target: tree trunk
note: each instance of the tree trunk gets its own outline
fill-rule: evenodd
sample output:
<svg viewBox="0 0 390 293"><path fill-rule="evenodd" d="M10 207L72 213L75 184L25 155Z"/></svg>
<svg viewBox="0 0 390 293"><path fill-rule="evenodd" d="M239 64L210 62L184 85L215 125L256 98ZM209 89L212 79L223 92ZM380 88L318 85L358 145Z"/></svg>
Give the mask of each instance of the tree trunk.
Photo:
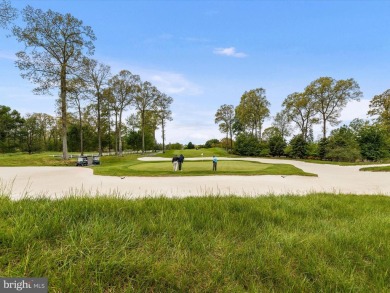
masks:
<svg viewBox="0 0 390 293"><path fill-rule="evenodd" d="M115 116L115 155L118 155L118 147L119 137L118 130L119 132L118 127L118 115L116 111Z"/></svg>
<svg viewBox="0 0 390 293"><path fill-rule="evenodd" d="M145 118L145 113L143 110L141 113L141 119L142 123L141 121L142 131L142 152L144 155L145 151L145 120L144 122Z"/></svg>
<svg viewBox="0 0 390 293"><path fill-rule="evenodd" d="M80 154L82 155L84 154L83 147L83 133L82 116L81 110L79 107L79 119L80 135Z"/></svg>
<svg viewBox="0 0 390 293"><path fill-rule="evenodd" d="M100 109L101 103L99 90L97 93L97 120L98 138L98 148L99 156L102 156L102 146L101 129L101 111Z"/></svg>
<svg viewBox="0 0 390 293"><path fill-rule="evenodd" d="M61 87L60 91L61 107L61 112L62 118L61 116L62 132L62 143L63 155L63 159L66 160L68 159L67 136L67 111L66 90L66 69L65 65L62 65L61 72L61 78L60 76L61 83L60 87Z"/></svg>
<svg viewBox="0 0 390 293"><path fill-rule="evenodd" d="M122 113L120 112L119 116L118 129L118 133L119 149L119 155L121 156L123 155L122 146L122 141L121 128L122 124L121 126Z"/></svg>
<svg viewBox="0 0 390 293"><path fill-rule="evenodd" d="M326 121L324 115L323 116L323 138L326 139Z"/></svg>
<svg viewBox="0 0 390 293"><path fill-rule="evenodd" d="M162 124L161 122L162 130L162 152L165 153L165 132L164 125L164 121L162 118Z"/></svg>

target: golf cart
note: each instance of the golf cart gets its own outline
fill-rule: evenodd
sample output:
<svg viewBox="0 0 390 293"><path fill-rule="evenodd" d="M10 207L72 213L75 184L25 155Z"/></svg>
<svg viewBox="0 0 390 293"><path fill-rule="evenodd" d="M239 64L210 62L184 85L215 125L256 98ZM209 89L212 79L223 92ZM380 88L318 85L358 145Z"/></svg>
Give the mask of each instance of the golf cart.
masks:
<svg viewBox="0 0 390 293"><path fill-rule="evenodd" d="M95 156L92 156L92 165L100 165L100 157L96 155L97 156L93 155Z"/></svg>
<svg viewBox="0 0 390 293"><path fill-rule="evenodd" d="M87 156L79 156L77 159L76 166L88 166L88 160Z"/></svg>

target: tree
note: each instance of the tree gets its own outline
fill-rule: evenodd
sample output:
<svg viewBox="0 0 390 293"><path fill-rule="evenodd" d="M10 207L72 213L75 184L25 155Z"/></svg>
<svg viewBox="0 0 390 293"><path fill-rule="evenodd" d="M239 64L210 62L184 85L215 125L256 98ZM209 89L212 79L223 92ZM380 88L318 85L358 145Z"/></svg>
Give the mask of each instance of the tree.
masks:
<svg viewBox="0 0 390 293"><path fill-rule="evenodd" d="M158 119L161 126L162 144L162 150L164 154L165 152L165 128L167 121L171 121L173 120L172 115L172 111L170 110L170 106L173 102L173 98L170 97L163 93L159 93L158 96L156 103L156 111Z"/></svg>
<svg viewBox="0 0 390 293"><path fill-rule="evenodd" d="M219 129L222 133L226 133L226 140L228 140L230 135L230 143L231 141L230 150L234 149L233 148L232 140L233 138L233 124L235 120L235 115L234 106L225 104L221 106L220 106L215 115L215 124L219 123Z"/></svg>
<svg viewBox="0 0 390 293"><path fill-rule="evenodd" d="M84 153L83 121L82 117L83 113L83 102L88 98L88 94L86 84L81 78L76 78L69 81L68 85L69 89L69 94L68 98L69 102L69 106L75 108L77 112L78 116L78 126L80 145L80 154L83 155Z"/></svg>
<svg viewBox="0 0 390 293"><path fill-rule="evenodd" d="M134 131L132 130L127 134L126 139L128 145L132 150L137 151L142 150L142 132L140 131ZM154 144L154 140L152 134L153 133L147 132L145 134L145 143L146 147L151 148Z"/></svg>
<svg viewBox="0 0 390 293"><path fill-rule="evenodd" d="M112 107L114 111L118 121L116 123L116 141L118 141L118 147L119 155L122 155L122 119L123 111L128 107L129 107L139 90L140 79L138 75L133 75L130 71L122 70L116 75L110 79L108 83L111 95L112 95Z"/></svg>
<svg viewBox="0 0 390 293"><path fill-rule="evenodd" d="M314 101L314 106L316 110L320 115L320 120L322 123L323 138L326 138L327 124L328 122L331 126L335 126L340 123L339 119L341 111L347 104L350 101L354 100L359 101L362 95L358 83L352 79L340 80L335 80L330 77L322 77L310 83L310 85L305 88L305 94Z"/></svg>
<svg viewBox="0 0 390 293"><path fill-rule="evenodd" d="M83 67L80 76L89 87L92 93L91 99L94 104L96 108L97 116L98 147L98 151L100 156L102 155L102 115L103 101L104 97L103 92L104 88L107 84L108 80L110 76L110 66L105 65L93 59L85 58L83 60Z"/></svg>
<svg viewBox="0 0 390 293"><path fill-rule="evenodd" d="M390 89L386 90L386 91L379 95L375 95L370 102L369 108L368 115L376 117L376 121L380 124L381 124L386 128L389 133L390 131Z"/></svg>
<svg viewBox="0 0 390 293"><path fill-rule="evenodd" d="M316 109L313 101L307 94L295 92L296 93L291 94L284 100L283 104L284 110L288 118L288 121L292 121L296 123L301 132L303 139L308 140L309 132L313 124L317 123L318 119L315 117L318 113Z"/></svg>
<svg viewBox="0 0 390 293"><path fill-rule="evenodd" d="M388 156L388 146L386 140L386 133L384 129L375 125L367 125L369 126L362 127L359 132L357 141L358 141L360 147L362 158L368 160L373 161L377 161L387 156Z"/></svg>
<svg viewBox="0 0 390 293"><path fill-rule="evenodd" d="M258 139L254 134L242 133L237 136L235 144L235 153L242 156L259 156L261 151L261 147Z"/></svg>
<svg viewBox="0 0 390 293"><path fill-rule="evenodd" d="M144 82L140 84L140 89L136 96L135 95L134 102L135 108L139 111L141 119L141 123L140 123L142 135L142 153L146 152L145 151L145 140L146 116L146 112L150 110L155 110L156 106L156 99L158 92L156 88L152 86L150 82Z"/></svg>
<svg viewBox="0 0 390 293"><path fill-rule="evenodd" d="M285 138L291 135L291 127L287 111L285 110L287 109L284 109L278 113L274 116L274 120L272 124L272 126L278 129L282 137Z"/></svg>
<svg viewBox="0 0 390 293"><path fill-rule="evenodd" d="M279 129L275 127L272 126L267 128L263 131L262 137L264 141L269 141L270 138L277 135L280 136L281 136L281 133Z"/></svg>
<svg viewBox="0 0 390 293"><path fill-rule="evenodd" d="M21 116L20 113L15 110L13 110L9 107L0 105L0 152L9 152L17 150L20 146L21 138L21 129L25 121Z"/></svg>
<svg viewBox="0 0 390 293"><path fill-rule="evenodd" d="M211 139L207 141L206 140L205 147L206 148L211 148L217 146L218 146L220 145L220 141L217 139Z"/></svg>
<svg viewBox="0 0 390 293"><path fill-rule="evenodd" d="M187 145L187 149L195 149L195 145L191 142L190 141Z"/></svg>
<svg viewBox="0 0 390 293"><path fill-rule="evenodd" d="M265 90L262 88L258 88L244 93L241 98L240 103L235 110L235 114L241 124L254 135L259 139L261 139L262 127L264 120L269 117L269 109L270 103L266 100Z"/></svg>
<svg viewBox="0 0 390 293"><path fill-rule="evenodd" d="M296 158L304 158L307 156L308 148L308 143L302 134L300 134L293 137L290 142L291 149L290 154L291 157Z"/></svg>
<svg viewBox="0 0 390 293"><path fill-rule="evenodd" d="M0 27L3 28L7 28L8 24L17 17L17 10L11 6L10 2L6 0L2 0L0 3Z"/></svg>
<svg viewBox="0 0 390 293"><path fill-rule="evenodd" d="M27 114L26 117L25 122L23 126L23 133L25 136L26 148L29 154L33 153L31 152L39 151L41 148L39 136L41 136L40 130L36 115L32 114Z"/></svg>
<svg viewBox="0 0 390 293"><path fill-rule="evenodd" d="M16 54L18 58L16 64L22 72L21 76L39 85L33 91L38 94L43 93L49 93L54 88L59 88L61 105L62 143L63 159L68 159L67 138L67 82L71 76L76 74L80 67L84 54L93 54L94 50L93 41L96 39L91 27L83 25L82 21L69 14L62 15L49 9L47 12L27 6L22 12L23 19L27 25L23 28L18 26L14 27L13 32L19 42L25 43L25 51L21 51Z"/></svg>
<svg viewBox="0 0 390 293"><path fill-rule="evenodd" d="M358 144L356 140L357 137L352 129L344 125L342 127L332 130L330 136L326 139L325 154L325 158L329 160L336 161L345 161L354 162L360 158L360 149Z"/></svg>
<svg viewBox="0 0 390 293"><path fill-rule="evenodd" d="M287 144L286 142L280 133L274 133L269 139L268 141L270 153L271 156L276 156L280 157L280 156L284 155L284 149L286 148Z"/></svg>

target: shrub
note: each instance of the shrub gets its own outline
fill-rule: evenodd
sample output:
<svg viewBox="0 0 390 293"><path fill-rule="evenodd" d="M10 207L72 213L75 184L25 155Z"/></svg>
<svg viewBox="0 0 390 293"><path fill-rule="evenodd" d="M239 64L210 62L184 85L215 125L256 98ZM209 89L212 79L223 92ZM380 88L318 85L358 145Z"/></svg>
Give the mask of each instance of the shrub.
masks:
<svg viewBox="0 0 390 293"><path fill-rule="evenodd" d="M234 152L239 155L246 156L259 156L261 151L261 149L260 144L258 140L254 135L245 133L240 133L237 137L235 145Z"/></svg>
<svg viewBox="0 0 390 293"><path fill-rule="evenodd" d="M284 155L284 150L287 144L286 143L286 142L281 135L274 135L269 138L269 154L272 156L280 156Z"/></svg>
<svg viewBox="0 0 390 293"><path fill-rule="evenodd" d="M290 142L291 147L290 156L294 158L304 158L307 156L308 150L308 144L306 140L304 138L302 134L301 134L293 137Z"/></svg>
<svg viewBox="0 0 390 293"><path fill-rule="evenodd" d="M374 125L362 127L358 134L358 141L363 159L374 161L376 161L388 156L388 153L386 137L384 130Z"/></svg>

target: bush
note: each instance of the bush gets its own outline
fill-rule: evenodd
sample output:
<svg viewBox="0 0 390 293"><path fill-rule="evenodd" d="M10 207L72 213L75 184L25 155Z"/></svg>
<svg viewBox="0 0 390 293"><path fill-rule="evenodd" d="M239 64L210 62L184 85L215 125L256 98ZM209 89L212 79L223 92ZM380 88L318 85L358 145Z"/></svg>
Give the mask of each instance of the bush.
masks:
<svg viewBox="0 0 390 293"><path fill-rule="evenodd" d="M168 143L170 144L166 145L166 149L169 150L181 150L183 149L183 145L179 143Z"/></svg>
<svg viewBox="0 0 390 293"><path fill-rule="evenodd" d="M318 144L318 154L319 158L323 160L326 156L328 143L328 139L326 138L321 138Z"/></svg>
<svg viewBox="0 0 390 293"><path fill-rule="evenodd" d="M286 142L281 135L274 135L269 138L269 154L272 156L276 156L280 157L280 156L284 155L284 150L287 144L286 143Z"/></svg>
<svg viewBox="0 0 390 293"><path fill-rule="evenodd" d="M334 161L350 162L354 162L360 159L360 153L359 149L350 149L339 147L335 147L337 148L328 149L325 158L326 159Z"/></svg>
<svg viewBox="0 0 390 293"><path fill-rule="evenodd" d="M361 129L358 134L358 141L363 159L372 161L376 161L388 156L388 151L385 131L379 127L374 125L366 126Z"/></svg>
<svg viewBox="0 0 390 293"><path fill-rule="evenodd" d="M206 142L204 146L205 148L209 148L218 147L220 146L220 141L217 139L213 139L206 141Z"/></svg>
<svg viewBox="0 0 390 293"><path fill-rule="evenodd" d="M195 145L191 142L189 142L187 146L187 149L195 149Z"/></svg>
<svg viewBox="0 0 390 293"><path fill-rule="evenodd" d="M237 137L234 149L235 154L241 155L244 156L259 156L261 151L261 149L260 144L258 140L254 135L245 133L240 133Z"/></svg>
<svg viewBox="0 0 390 293"><path fill-rule="evenodd" d="M301 159L306 157L308 152L308 144L306 140L304 138L302 134L301 134L293 137L290 142L291 147L290 156L294 158L301 158Z"/></svg>

